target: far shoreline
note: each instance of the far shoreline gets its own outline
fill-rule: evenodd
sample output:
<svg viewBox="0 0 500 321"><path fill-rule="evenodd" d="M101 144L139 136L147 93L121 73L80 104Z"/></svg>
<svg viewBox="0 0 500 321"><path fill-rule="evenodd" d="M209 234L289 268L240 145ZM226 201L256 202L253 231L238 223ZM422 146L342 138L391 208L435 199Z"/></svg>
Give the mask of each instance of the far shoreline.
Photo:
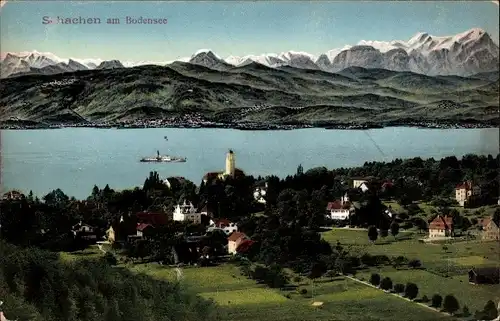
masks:
<svg viewBox="0 0 500 321"><path fill-rule="evenodd" d="M475 121L465 122L453 122L409 121L395 121L383 123L370 123L358 124L354 123L320 124L287 124L237 123L176 123L172 124L158 123L154 121L143 123L106 123L98 124L94 123L42 124L29 121L28 124L22 121L14 122L8 122L0 123L0 130L33 130L50 129L73 128L115 129L148 129L155 128L196 129L206 129L210 128L219 129L230 129L246 131L275 131L320 128L330 130L361 130L380 129L392 127L400 127L430 129L489 129L498 128L496 121L488 122L479 122Z"/></svg>

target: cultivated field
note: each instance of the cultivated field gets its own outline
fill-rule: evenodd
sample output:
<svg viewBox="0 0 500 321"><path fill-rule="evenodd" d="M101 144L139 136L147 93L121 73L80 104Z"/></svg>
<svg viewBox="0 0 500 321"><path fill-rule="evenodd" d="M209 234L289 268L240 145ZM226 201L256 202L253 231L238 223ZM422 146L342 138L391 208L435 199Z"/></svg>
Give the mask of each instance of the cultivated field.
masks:
<svg viewBox="0 0 500 321"><path fill-rule="evenodd" d="M193 268L183 268L181 283L203 297L213 299L220 307L220 320L277 321L322 321L397 320L415 321L420 320L453 320L451 318L405 301L378 290L341 277L332 279L324 278L317 281L314 286L314 300L311 296L312 287L309 280L305 279L297 284L299 289L305 289L309 292L305 296L294 291L281 291L265 287L241 276L237 267L228 264L215 267ZM161 279L177 280L177 274L175 269L163 267L156 264L142 264L131 267L134 271L143 272ZM320 301L325 303L321 309L310 306L313 301ZM290 298L286 298L285 294L290 294Z"/></svg>
<svg viewBox="0 0 500 321"><path fill-rule="evenodd" d="M471 267L490 266L500 266L500 242L464 241L449 241L445 243L431 244L418 242L418 235L414 234L412 238L407 239L403 236L395 242L392 236L387 237L388 242L379 239L375 244L370 244L366 231L338 229L322 233L323 237L334 245L338 240L343 244L347 245L357 254L366 253L374 255L386 255L390 257L404 256L410 259L419 259L426 270L397 270L392 267L373 268L363 273L358 273L357 277L362 277L368 280L371 273L377 272L383 277L390 277L394 283L403 283L412 282L417 284L419 288L419 298L425 295L430 298L434 294L446 295L451 294L455 295L462 306L467 305L470 311L481 310L489 299L497 303L500 299L500 285L469 285L467 272Z"/></svg>

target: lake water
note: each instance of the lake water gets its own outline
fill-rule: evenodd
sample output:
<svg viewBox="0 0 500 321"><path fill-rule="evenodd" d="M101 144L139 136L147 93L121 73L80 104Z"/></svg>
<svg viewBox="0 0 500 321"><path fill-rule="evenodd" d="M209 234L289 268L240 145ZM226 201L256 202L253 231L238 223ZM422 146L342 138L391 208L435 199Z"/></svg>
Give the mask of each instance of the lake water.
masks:
<svg viewBox="0 0 500 321"><path fill-rule="evenodd" d="M460 157L468 153L497 155L499 148L499 129L452 129L446 130L394 127L367 131L351 130L304 129L287 131L242 131L226 129L107 129L71 128L48 130L1 130L2 182L2 191L17 189L27 192L31 190L41 197L53 189L60 188L69 195L84 199L89 195L94 184L103 187L107 184L116 189L123 189L142 185L149 172L155 170L163 177L174 176L183 176L198 184L205 172L223 170L225 165L225 155L228 149L235 150L236 166L249 174L264 175L274 174L282 177L296 172L296 168L301 163L305 169L320 166L331 168L362 165L366 161L388 161L395 158L430 157L439 158L452 155ZM155 155L157 149L160 153L187 157L187 163L139 163L140 158ZM163 138L168 135L168 142Z"/></svg>

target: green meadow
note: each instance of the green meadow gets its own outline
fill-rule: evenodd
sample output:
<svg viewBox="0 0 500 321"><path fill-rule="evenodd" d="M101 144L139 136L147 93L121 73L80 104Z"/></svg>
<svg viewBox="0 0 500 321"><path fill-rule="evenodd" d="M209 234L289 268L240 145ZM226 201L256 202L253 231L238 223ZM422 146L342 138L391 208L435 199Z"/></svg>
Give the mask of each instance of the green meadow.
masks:
<svg viewBox="0 0 500 321"><path fill-rule="evenodd" d="M470 311L481 310L489 299L497 303L500 299L500 285L477 285L469 284L467 272L473 267L490 266L500 266L500 242L464 241L450 241L443 243L423 243L418 241L419 235L415 233L409 239L402 234L397 236L396 241L392 235L373 244L369 241L366 231L342 229L335 229L323 233L323 237L334 245L338 241L349 247L358 254L367 253L374 255L386 255L390 257L404 256L410 259L419 259L425 269L419 270L404 269L400 270L390 267L371 268L366 271L358 273L356 277L369 280L371 273L378 273L383 277L390 277L394 284L412 282L419 286L419 299L424 295L430 298L435 294L445 295L452 294L456 296L461 306L466 305Z"/></svg>
<svg viewBox="0 0 500 321"><path fill-rule="evenodd" d="M272 289L241 276L238 267L230 264L225 264L217 267L187 268L182 268L182 275L181 284L203 297L214 300L219 307L221 320L276 321L327 321L392 320L396 321L405 320L409 321L416 320L452 320L452 318L398 298L378 290L345 278L339 277L333 279L322 278L315 282L314 289L314 299L311 295L313 285L306 278L297 284L298 289L306 289L308 294L302 295L295 290L285 291ZM134 271L145 273L159 279L177 281L177 273L174 268L164 267L157 264L140 264L129 267ZM323 306L319 308L311 306L314 301L323 302Z"/></svg>

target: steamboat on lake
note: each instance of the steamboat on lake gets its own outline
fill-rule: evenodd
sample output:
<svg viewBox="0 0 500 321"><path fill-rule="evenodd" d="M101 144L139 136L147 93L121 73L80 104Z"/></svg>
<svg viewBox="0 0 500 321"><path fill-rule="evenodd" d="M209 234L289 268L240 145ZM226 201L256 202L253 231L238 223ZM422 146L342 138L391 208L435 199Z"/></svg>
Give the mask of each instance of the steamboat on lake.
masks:
<svg viewBox="0 0 500 321"><path fill-rule="evenodd" d="M187 158L183 157L172 156L168 155L160 155L159 151L157 151L157 156L155 157L146 157L141 159L140 162L177 162L175 163L182 162L186 162Z"/></svg>

